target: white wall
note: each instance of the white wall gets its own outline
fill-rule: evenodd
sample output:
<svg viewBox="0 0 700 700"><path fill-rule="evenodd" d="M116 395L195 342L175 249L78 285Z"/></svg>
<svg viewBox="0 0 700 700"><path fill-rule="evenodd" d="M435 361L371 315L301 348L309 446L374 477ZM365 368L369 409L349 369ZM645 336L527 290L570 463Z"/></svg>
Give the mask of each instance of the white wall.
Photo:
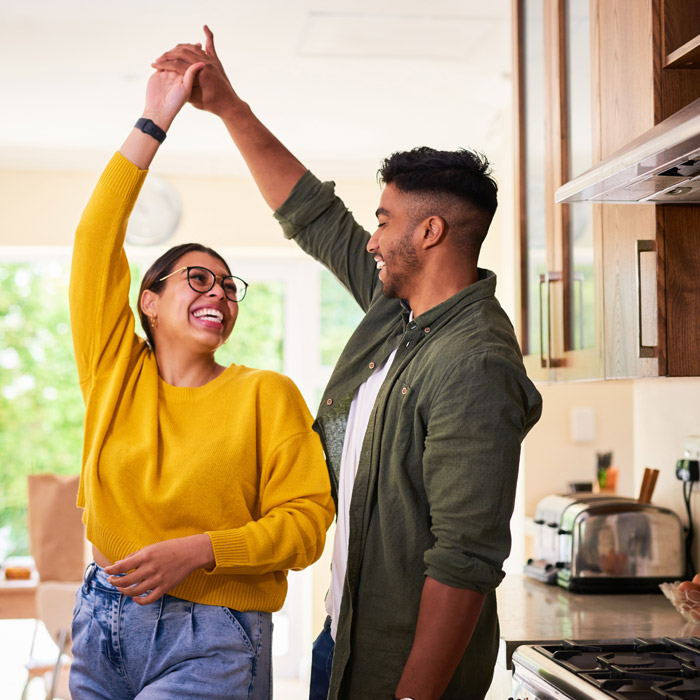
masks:
<svg viewBox="0 0 700 700"><path fill-rule="evenodd" d="M538 500L553 493L565 493L569 482L596 481L596 452L613 452L613 463L619 470L617 493L626 496L634 496L633 393L634 382L622 381L586 382L537 385L543 397L543 416L525 440L524 449L526 468L525 499L525 515L533 517ZM591 409L594 417L594 439L589 442L579 442L573 439L571 429L572 410L578 408Z"/></svg>
<svg viewBox="0 0 700 700"><path fill-rule="evenodd" d="M645 467L656 468L660 471L653 499L654 503L671 508L680 515L683 522L688 524L682 494L682 482L677 479L675 473L675 461L682 458L685 438L690 435L700 435L700 378L658 378L635 381L633 398L634 412L634 440L635 490L639 490ZM691 496L691 511L695 526L693 558L696 567L700 567L700 534L698 527L700 516L700 488L696 485Z"/></svg>

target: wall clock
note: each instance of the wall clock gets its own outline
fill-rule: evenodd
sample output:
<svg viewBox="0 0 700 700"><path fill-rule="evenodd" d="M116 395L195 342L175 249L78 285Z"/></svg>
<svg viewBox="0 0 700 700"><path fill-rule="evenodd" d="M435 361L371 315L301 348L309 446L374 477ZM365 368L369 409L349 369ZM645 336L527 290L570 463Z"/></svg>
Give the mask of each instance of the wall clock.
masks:
<svg viewBox="0 0 700 700"><path fill-rule="evenodd" d="M173 236L179 225L182 214L182 204L179 194L171 184L162 178L150 173L143 185L128 224L126 235L126 242L133 245L144 246L151 246L165 242Z"/></svg>

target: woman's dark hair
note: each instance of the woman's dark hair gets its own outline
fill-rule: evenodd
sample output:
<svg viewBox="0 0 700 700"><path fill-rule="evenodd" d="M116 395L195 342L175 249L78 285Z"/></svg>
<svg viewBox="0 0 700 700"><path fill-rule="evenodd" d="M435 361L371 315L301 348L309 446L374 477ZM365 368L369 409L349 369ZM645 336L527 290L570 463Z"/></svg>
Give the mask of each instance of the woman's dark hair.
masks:
<svg viewBox="0 0 700 700"><path fill-rule="evenodd" d="M170 274L175 268L177 261L186 254L192 252L200 252L208 254L218 259L225 267L229 276L231 272L228 264L221 255L209 247L196 243L185 243L171 248L154 261L143 277L140 287L138 298L138 314L149 344L151 348L155 349L155 343L151 331L149 319L141 307L141 299L144 291L149 290L159 294L167 282L162 280L162 278Z"/></svg>
<svg viewBox="0 0 700 700"><path fill-rule="evenodd" d="M422 193L440 195L451 195L479 209L492 216L497 208L497 185L491 174L489 161L482 155L472 151L462 149L455 151L442 151L427 147L418 147L408 151L395 153L384 160L378 172L378 179L385 185L391 184L399 190L406 193Z"/></svg>

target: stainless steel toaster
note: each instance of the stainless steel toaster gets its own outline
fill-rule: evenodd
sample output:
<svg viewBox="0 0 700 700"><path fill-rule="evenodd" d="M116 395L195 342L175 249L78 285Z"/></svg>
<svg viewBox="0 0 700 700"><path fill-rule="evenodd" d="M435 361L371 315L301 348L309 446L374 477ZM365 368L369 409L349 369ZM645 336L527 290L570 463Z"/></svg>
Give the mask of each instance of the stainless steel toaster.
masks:
<svg viewBox="0 0 700 700"><path fill-rule="evenodd" d="M685 574L685 535L683 526L677 514L669 509L627 498L597 494L573 494L546 497L538 505L535 521L535 557L525 566L525 573L550 583L555 583L574 592L658 592L658 584L683 578Z"/></svg>

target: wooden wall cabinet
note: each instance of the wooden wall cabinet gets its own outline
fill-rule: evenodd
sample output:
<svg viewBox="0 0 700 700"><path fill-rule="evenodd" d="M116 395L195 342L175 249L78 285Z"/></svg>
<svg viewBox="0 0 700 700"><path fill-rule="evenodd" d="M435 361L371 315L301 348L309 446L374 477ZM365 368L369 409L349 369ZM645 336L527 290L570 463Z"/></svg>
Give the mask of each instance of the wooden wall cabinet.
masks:
<svg viewBox="0 0 700 700"><path fill-rule="evenodd" d="M605 376L610 378L656 376L700 376L700 205L596 205L596 224L601 230L603 272ZM596 160L602 160L700 96L700 68L692 48L700 31L700 2L681 0L591 0L594 70L596 74L594 148Z"/></svg>
<svg viewBox="0 0 700 700"><path fill-rule="evenodd" d="M700 375L700 205L686 205L554 203L554 192L560 185L616 151L700 96L700 43L700 2L693 0L592 0L588 3L559 0L514 0L516 109L518 113L516 202L520 277L520 336L529 373L536 379L553 380ZM576 75L572 36L577 20L588 29L590 70L585 81ZM589 109L590 163L581 161L581 110ZM538 172L531 161L542 162L544 190L536 184ZM532 135L539 120L546 133L540 144ZM591 224L581 247L581 217ZM541 67L531 43L542 42ZM544 198L542 217L536 216L537 197ZM538 75L543 82L541 90L534 84ZM593 340L581 328L594 332Z"/></svg>

